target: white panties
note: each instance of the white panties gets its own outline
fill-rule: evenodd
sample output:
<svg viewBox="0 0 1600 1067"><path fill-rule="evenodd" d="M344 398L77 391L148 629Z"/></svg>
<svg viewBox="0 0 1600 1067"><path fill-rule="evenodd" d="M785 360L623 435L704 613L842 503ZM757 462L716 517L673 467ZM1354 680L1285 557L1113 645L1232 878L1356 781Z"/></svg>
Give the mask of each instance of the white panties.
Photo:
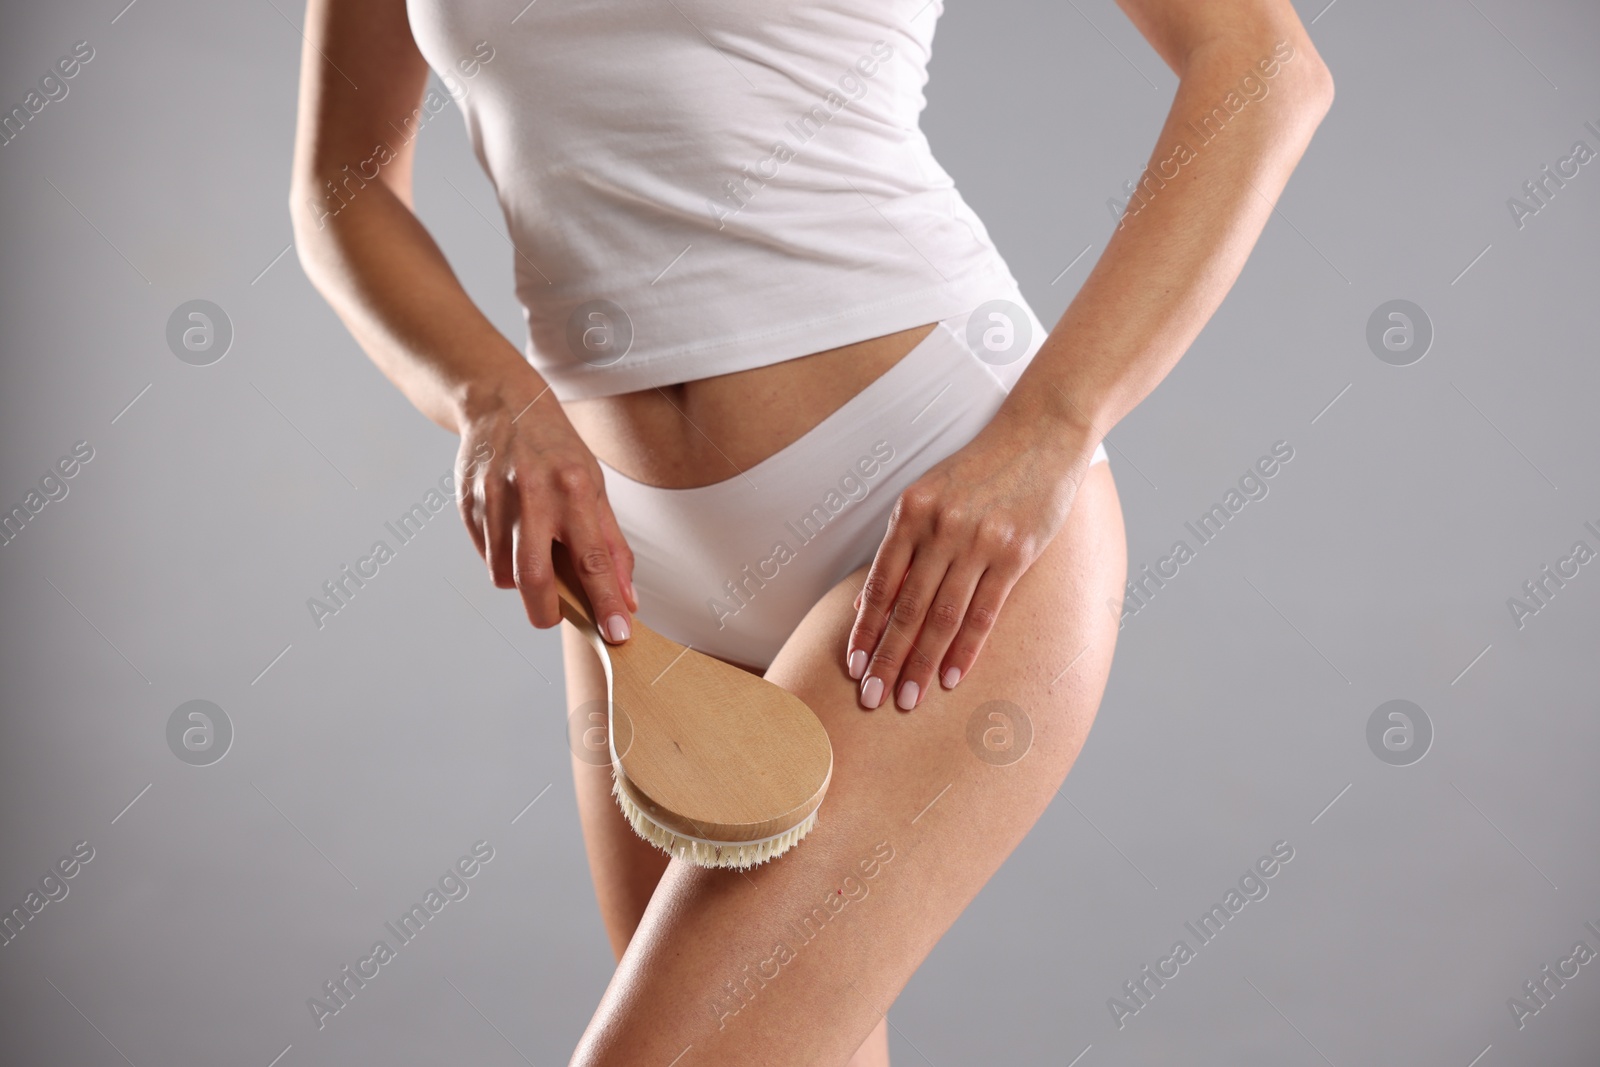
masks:
<svg viewBox="0 0 1600 1067"><path fill-rule="evenodd" d="M809 609L840 580L875 557L899 494L930 468L971 441L990 420L1048 332L1013 287L971 312L945 319L890 369L793 443L735 477L703 487L670 489L641 484L601 462L609 501L635 557L633 578L639 601L638 619L667 637L718 658L765 669ZM1092 462L1106 461L1103 444Z"/></svg>

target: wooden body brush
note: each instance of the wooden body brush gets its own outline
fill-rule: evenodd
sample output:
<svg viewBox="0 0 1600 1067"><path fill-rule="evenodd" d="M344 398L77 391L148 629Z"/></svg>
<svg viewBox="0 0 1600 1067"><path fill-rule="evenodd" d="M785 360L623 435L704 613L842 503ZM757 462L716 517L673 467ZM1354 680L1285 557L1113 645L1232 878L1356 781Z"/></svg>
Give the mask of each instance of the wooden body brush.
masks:
<svg viewBox="0 0 1600 1067"><path fill-rule="evenodd" d="M600 657L607 678L609 739L614 795L635 832L673 856L699 866L745 868L784 853L809 832L832 774L832 749L822 722L798 697L755 675L676 643L632 619L630 639L618 646L604 641L565 545L553 545L557 590L564 618L582 632Z"/></svg>

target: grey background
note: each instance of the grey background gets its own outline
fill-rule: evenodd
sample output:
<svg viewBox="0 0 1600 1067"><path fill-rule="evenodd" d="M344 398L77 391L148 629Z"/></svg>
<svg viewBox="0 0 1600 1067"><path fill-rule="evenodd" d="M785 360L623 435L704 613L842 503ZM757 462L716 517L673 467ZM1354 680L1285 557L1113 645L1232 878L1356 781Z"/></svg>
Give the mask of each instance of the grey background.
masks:
<svg viewBox="0 0 1600 1067"><path fill-rule="evenodd" d="M1505 601L1600 521L1595 307L1600 163L1592 163L1519 232L1505 200L1600 122L1600 10L1587 0L1517 6L1505 0L1387 4L1300 5L1339 94L1233 292L1175 372L1108 438L1127 516L1131 569L1152 562L1276 440L1296 457L1125 629L1098 723L1059 800L937 948L891 1011L896 1063L1581 1065L1600 1063L1600 962L1589 965L1519 1033L1505 1002L1599 923L1600 563L1591 563L1519 631ZM612 969L581 848L563 734L557 636L528 628L514 594L493 590L455 517L446 511L319 632L304 602L450 469L456 440L416 414L367 361L298 269L285 211L302 12L284 3L141 3L7 5L0 40L0 104L9 109L80 38L97 56L0 156L2 505L8 509L80 438L96 455L0 557L5 713L0 732L0 903L9 909L80 839L96 856L0 956L0 1048L9 1064L564 1063ZM1105 201L1143 166L1176 80L1108 0L952 7L939 27L925 129L1048 324L1060 314L1111 231ZM510 338L522 338L499 216L453 108L423 131L416 201L465 283ZM470 890L319 1033L306 1002L479 838L496 849ZM1119 1032L1106 1004L1279 839L1297 850L1270 888ZM220 303L237 330L231 352L208 368L180 363L163 341L168 314L194 297ZM1437 330L1430 354L1409 368L1380 363L1363 340L1371 310L1395 297L1418 302ZM223 706L236 734L222 762L190 767L166 748L167 718L192 698ZM1417 702L1436 732L1421 763L1387 766L1364 740L1372 709L1395 697Z"/></svg>

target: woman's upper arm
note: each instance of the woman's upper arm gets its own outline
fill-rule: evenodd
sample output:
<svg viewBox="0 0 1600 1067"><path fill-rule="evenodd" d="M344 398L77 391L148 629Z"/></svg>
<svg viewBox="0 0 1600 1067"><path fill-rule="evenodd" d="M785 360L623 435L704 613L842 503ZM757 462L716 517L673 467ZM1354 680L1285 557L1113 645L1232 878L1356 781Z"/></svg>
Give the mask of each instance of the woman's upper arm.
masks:
<svg viewBox="0 0 1600 1067"><path fill-rule="evenodd" d="M1333 80L1311 42L1290 0L1116 0L1119 6L1171 69L1181 77L1191 56L1204 47L1270 48L1275 42L1286 39L1295 51L1311 58L1299 68L1312 73L1331 98ZM1248 61L1260 58L1251 54Z"/></svg>
<svg viewBox="0 0 1600 1067"><path fill-rule="evenodd" d="M338 181L343 167L368 170L364 178L370 180L376 148L383 146L377 177L410 207L413 142L396 134L420 104L429 71L412 35L404 0L307 0L296 132L291 179L291 212L298 213L308 197L321 197L324 180Z"/></svg>

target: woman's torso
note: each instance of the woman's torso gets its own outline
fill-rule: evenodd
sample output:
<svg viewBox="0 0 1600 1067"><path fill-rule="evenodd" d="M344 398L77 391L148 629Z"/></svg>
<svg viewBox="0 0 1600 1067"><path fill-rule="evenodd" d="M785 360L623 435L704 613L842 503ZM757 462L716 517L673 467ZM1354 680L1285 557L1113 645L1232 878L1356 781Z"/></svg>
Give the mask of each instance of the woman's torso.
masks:
<svg viewBox="0 0 1600 1067"><path fill-rule="evenodd" d="M939 0L675 0L566 0L521 8L495 0L408 0L414 36L462 111L475 152L492 181L515 249L512 259L530 334L526 352L597 456L631 478L681 488L726 479L797 438L902 357L940 319L969 308L1012 277L984 229L933 156L918 124Z"/></svg>

